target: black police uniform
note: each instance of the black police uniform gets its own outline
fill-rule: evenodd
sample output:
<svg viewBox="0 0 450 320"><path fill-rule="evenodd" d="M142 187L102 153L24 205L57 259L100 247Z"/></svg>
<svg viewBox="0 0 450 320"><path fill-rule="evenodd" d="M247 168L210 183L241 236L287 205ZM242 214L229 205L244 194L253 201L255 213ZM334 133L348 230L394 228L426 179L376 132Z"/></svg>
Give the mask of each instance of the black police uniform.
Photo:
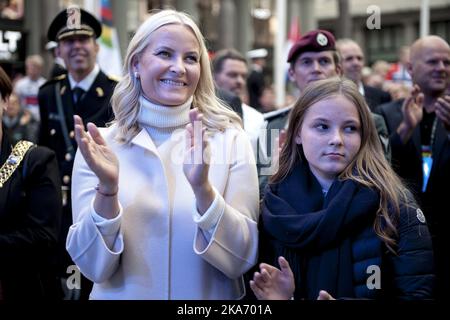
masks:
<svg viewBox="0 0 450 320"><path fill-rule="evenodd" d="M74 155L77 147L75 139L73 115L79 115L83 120L85 127L88 122L92 122L99 127L103 127L113 119L113 114L110 101L114 88L117 83L115 79L106 75L101 70L89 90L85 93L75 105L68 77L64 75L51 80L44 84L39 90L38 99L40 108L41 124L39 140L39 144L47 147L55 151L60 171L61 181L63 189L63 212L62 223L61 246L65 246L65 240L69 228L72 223L72 219L70 189ZM59 111L57 99L61 101L62 112Z"/></svg>
<svg viewBox="0 0 450 320"><path fill-rule="evenodd" d="M73 115L78 115L82 118L85 126L89 121L99 127L103 127L114 118L110 101L118 79L108 76L100 70L89 90L81 94L79 98L75 100L68 76L64 74L47 82L39 88L38 99L40 108L41 124L39 139L39 144L47 147L55 151L59 167L62 186L63 213L59 241L61 259L60 264L62 277L67 277L66 268L73 263L64 247L69 227L72 223L71 195L70 188L74 157L77 146L75 139ZM47 36L50 41L57 41L74 36L84 36L98 38L102 30L100 22L93 16L82 9L77 10L63 10L55 18L49 28Z"/></svg>

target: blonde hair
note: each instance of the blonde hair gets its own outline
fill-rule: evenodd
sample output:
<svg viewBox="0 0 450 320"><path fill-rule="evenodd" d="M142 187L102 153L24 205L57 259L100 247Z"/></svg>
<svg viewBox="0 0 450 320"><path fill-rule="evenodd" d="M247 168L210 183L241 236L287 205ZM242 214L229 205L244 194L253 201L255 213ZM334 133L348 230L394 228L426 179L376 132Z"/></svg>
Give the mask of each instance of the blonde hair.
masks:
<svg viewBox="0 0 450 320"><path fill-rule="evenodd" d="M149 43L149 38L154 31L166 25L175 24L186 26L191 29L198 41L200 49L200 67L201 71L199 81L193 97L193 106L197 107L204 115L203 120L204 125L209 129L213 131L222 131L231 126L242 127L242 123L240 117L216 97L208 52L202 35L199 29L195 23L187 14L172 10L161 10L151 15L138 29L129 44L123 67L123 77L116 87L112 99L112 106L115 116L114 122L118 128L118 132L116 138L120 143L128 143L136 136L140 129L137 121L140 110L139 98L142 93L140 82L134 75L133 63L146 48Z"/></svg>
<svg viewBox="0 0 450 320"><path fill-rule="evenodd" d="M311 106L320 101L338 96L343 96L355 105L359 114L361 125L361 146L354 158L339 176L341 180L351 179L365 186L377 190L380 195L380 205L374 223L374 229L377 235L385 242L389 249L393 250L396 243L395 238L397 234L396 226L399 218L401 205L406 205L413 200L411 195L391 167L384 155L370 111L364 99L359 92L355 84L351 80L334 78L314 82L307 87L295 105L291 112L286 140L280 155L278 172L271 178L270 183L278 183L286 177L300 161L305 161L302 147L296 143L295 138L300 131L307 111Z"/></svg>

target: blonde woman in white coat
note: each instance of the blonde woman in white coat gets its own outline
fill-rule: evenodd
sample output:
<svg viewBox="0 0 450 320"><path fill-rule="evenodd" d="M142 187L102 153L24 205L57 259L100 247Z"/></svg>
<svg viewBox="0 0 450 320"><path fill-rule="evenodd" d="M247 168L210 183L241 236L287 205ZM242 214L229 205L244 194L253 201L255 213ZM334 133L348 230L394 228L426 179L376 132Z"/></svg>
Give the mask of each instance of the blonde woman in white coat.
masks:
<svg viewBox="0 0 450 320"><path fill-rule="evenodd" d="M185 14L170 10L163 10L149 17L137 31L129 45L125 63L124 76L117 86L112 101L116 119L110 128L100 129L88 123L86 133L81 118L75 117L76 138L79 146L73 172L73 224L69 232L66 246L69 253L83 274L95 283L90 299L238 299L244 295L242 275L255 264L257 252L258 187L256 169L250 144L243 131L238 116L220 103L215 96L208 55L202 35L193 21Z"/></svg>

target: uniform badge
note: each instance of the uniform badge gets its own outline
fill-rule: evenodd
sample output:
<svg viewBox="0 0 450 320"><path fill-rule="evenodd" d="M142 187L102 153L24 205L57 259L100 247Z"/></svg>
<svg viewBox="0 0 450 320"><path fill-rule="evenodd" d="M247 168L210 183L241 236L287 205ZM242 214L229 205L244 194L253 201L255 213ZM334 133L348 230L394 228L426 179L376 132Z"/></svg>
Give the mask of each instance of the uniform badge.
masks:
<svg viewBox="0 0 450 320"><path fill-rule="evenodd" d="M321 46L326 46L328 43L328 38L322 33L318 33L316 37L316 39L317 43Z"/></svg>
<svg viewBox="0 0 450 320"><path fill-rule="evenodd" d="M68 29L80 29L81 21L81 14L79 6L75 5L72 5L67 8L67 21L66 25Z"/></svg>
<svg viewBox="0 0 450 320"><path fill-rule="evenodd" d="M424 214L420 208L417 208L416 212L416 216L417 218L421 223L425 223L426 221L425 215Z"/></svg>
<svg viewBox="0 0 450 320"><path fill-rule="evenodd" d="M98 97L102 97L104 96L104 92L102 88L98 87L96 88L96 92L98 96Z"/></svg>

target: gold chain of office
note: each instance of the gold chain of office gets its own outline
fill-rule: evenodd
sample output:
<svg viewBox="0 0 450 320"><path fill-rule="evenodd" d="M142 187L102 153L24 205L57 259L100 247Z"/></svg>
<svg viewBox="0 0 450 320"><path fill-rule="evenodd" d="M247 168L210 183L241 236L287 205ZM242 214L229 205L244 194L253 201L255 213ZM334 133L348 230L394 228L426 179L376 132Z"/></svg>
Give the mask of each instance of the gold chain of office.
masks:
<svg viewBox="0 0 450 320"><path fill-rule="evenodd" d="M20 164L24 157L26 153L33 144L32 142L26 141L19 141L14 147L10 155L6 161L0 169L0 188L2 188L6 182L11 176Z"/></svg>

